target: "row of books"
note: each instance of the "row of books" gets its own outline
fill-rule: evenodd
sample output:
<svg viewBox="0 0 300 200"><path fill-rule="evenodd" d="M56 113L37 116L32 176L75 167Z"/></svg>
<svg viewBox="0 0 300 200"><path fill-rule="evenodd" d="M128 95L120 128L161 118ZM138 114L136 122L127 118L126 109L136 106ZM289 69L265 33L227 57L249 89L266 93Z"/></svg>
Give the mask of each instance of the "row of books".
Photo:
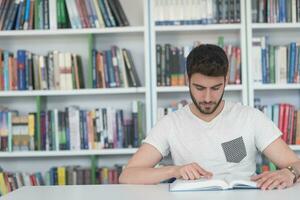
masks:
<svg viewBox="0 0 300 200"><path fill-rule="evenodd" d="M44 173L38 172L33 173L23 172L9 172L1 170L0 173L0 197L8 193L20 188L24 186L63 185L80 185L103 184L118 184L118 178L122 170L123 166L121 165L116 165L113 167L105 167L97 168L94 170L91 168L80 166L63 166L53 167ZM93 182L92 177L95 176L95 182Z"/></svg>
<svg viewBox="0 0 300 200"><path fill-rule="evenodd" d="M286 0L288 1L282 0L252 0L252 22L261 23L284 23L288 22L291 23L295 23L300 21L300 1L298 0Z"/></svg>
<svg viewBox="0 0 300 200"><path fill-rule="evenodd" d="M141 83L139 78L137 72L131 53L128 49L121 49L116 46L112 46L110 50L106 50L102 51L93 50L93 88L106 88L123 87L127 88L128 87L140 87Z"/></svg>
<svg viewBox="0 0 300 200"><path fill-rule="evenodd" d="M49 2L53 2L48 0L3 0L0 4L0 30L19 30L42 29L49 29L50 25L49 18Z"/></svg>
<svg viewBox="0 0 300 200"><path fill-rule="evenodd" d="M285 103L276 104L272 105L261 105L260 100L261 99L256 98L255 101L255 107L260 110L268 116L268 118L272 120L280 130L282 133L282 138L286 143L290 145L295 144L299 145L300 143L300 110L296 110L296 109L293 105Z"/></svg>
<svg viewBox="0 0 300 200"><path fill-rule="evenodd" d="M116 26L129 26L129 22L125 13L119 0L57 0L57 19L59 28L66 28L67 24L64 19L64 16L69 16L70 24L72 29L91 28L118 27ZM65 6L66 3L67 13L62 13L66 10L58 8Z"/></svg>
<svg viewBox="0 0 300 200"><path fill-rule="evenodd" d="M237 23L240 23L240 0L167 0L155 0L154 7L154 16L156 25L186 25L209 24Z"/></svg>
<svg viewBox="0 0 300 200"><path fill-rule="evenodd" d="M27 115L18 115L18 111L2 110L0 113L0 150L9 152L16 151L28 151L41 150L45 151L60 150L87 150L109 148L130 148L140 146L142 140L145 136L145 113L144 104L139 101L133 101L131 111L106 107L91 110L81 109L77 106L69 106L63 112L57 109L45 111L38 113L30 113Z"/></svg>
<svg viewBox="0 0 300 200"><path fill-rule="evenodd" d="M253 78L255 82L262 83L300 83L300 45L295 42L291 42L290 44L286 45L270 45L268 41L269 39L267 35L262 37L256 37L252 39L253 46L252 49L253 71Z"/></svg>
<svg viewBox="0 0 300 200"><path fill-rule="evenodd" d="M193 46L175 47L170 44L166 44L162 45L157 43L156 48L156 57L157 79L157 86L182 86L187 85L186 66L186 60L189 53L192 50ZM228 57L229 63L229 84L241 84L241 48L231 45L226 45L225 47L223 42L221 42L219 45L223 48L226 53ZM199 43L195 43L194 46L201 44ZM219 40L222 41L222 36Z"/></svg>
<svg viewBox="0 0 300 200"><path fill-rule="evenodd" d="M0 2L0 30L19 30L42 29L73 28L73 29L80 28L102 28L106 27L129 26L129 22L125 13L119 0L50 0L4 0Z"/></svg>
<svg viewBox="0 0 300 200"><path fill-rule="evenodd" d="M8 51L0 49L0 90L61 90L80 89L85 87L82 64L82 58L78 55L68 52L64 53L56 50L48 53L46 56L32 53L26 50L18 50L16 54Z"/></svg>
<svg viewBox="0 0 300 200"><path fill-rule="evenodd" d="M56 50L50 52L45 56L32 53L26 50L17 50L16 56L15 54L9 51L0 49L0 90L6 91L11 90L63 90L82 89L86 86L84 77L82 59L79 55L69 52L60 52ZM131 52L127 49L120 49L114 45L111 49L112 50L100 51L93 50L93 64L92 68L93 78L93 88L128 87L138 87L142 85L138 76Z"/></svg>

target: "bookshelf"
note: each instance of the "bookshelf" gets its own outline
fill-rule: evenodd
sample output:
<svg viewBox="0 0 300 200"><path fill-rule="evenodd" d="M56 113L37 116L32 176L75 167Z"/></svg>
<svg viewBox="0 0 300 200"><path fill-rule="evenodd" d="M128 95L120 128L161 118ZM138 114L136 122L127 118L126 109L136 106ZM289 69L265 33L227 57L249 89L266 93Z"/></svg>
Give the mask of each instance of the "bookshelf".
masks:
<svg viewBox="0 0 300 200"><path fill-rule="evenodd" d="M183 100L189 100L189 91L187 86L157 86L156 49L156 44L160 44L162 45L168 43L177 47L192 45L194 41L199 41L202 43L210 43L217 44L219 36L224 36L224 40L225 46L229 44L241 47L241 74L242 84L236 85L228 85L224 95L225 99L228 99L241 102L246 105L248 104L247 93L246 50L246 21L245 16L244 1L240 2L241 21L240 23L232 24L223 24L177 25L155 25L156 4L150 0L150 27L151 67L152 83L151 81L152 93L152 121L154 126L157 120L157 111L158 107L169 107L171 102Z"/></svg>
<svg viewBox="0 0 300 200"><path fill-rule="evenodd" d="M169 43L176 46L192 45L194 41L200 41L204 43L212 43L216 44L219 36L224 36L225 45L230 44L241 47L241 72L242 84L227 85L224 98L228 100L238 101L245 105L254 106L254 97L262 98L262 103L272 104L285 101L294 105L299 109L300 105L300 84L260 84L254 83L252 75L252 55L251 50L253 37L266 34L270 35L270 42L278 44L286 44L297 39L300 27L300 23L284 23L280 24L252 23L251 18L251 1L241 0L240 4L241 22L237 24L176 25L172 26L163 25L155 25L154 17L155 9L154 1L148 0L120 0L131 25L127 27L72 29L28 30L0 31L0 48L8 50L15 53L18 49L24 49L44 55L50 50L59 50L65 52L71 52L81 55L84 68L84 77L86 81L87 88L74 90L44 90L22 91L0 91L0 104L18 111L22 114L39 110L43 108L52 109L57 108L61 110L70 105L79 105L83 108L91 109L101 106L109 106L130 110L131 100L140 100L145 103L146 116L144 120L146 124L145 133L157 122L157 107L168 107L173 100L179 101L185 99L189 100L188 86L157 86L156 51L156 44L162 44ZM98 166L112 166L116 163L121 164L126 164L130 156L136 152L137 148L128 148L124 149L103 149L99 150L61 151L11 152L0 152L0 166L7 170L32 172L48 170L51 166L77 165L90 166L96 156ZM90 69L90 49L109 49L113 44L131 51L141 82L142 87L126 88L111 88L97 89L91 88ZM293 150L300 151L299 145L290 145Z"/></svg>
<svg viewBox="0 0 300 200"><path fill-rule="evenodd" d="M292 41L298 43L298 38L297 33L299 32L300 24L294 20L293 22L279 23L259 23L253 22L253 14L251 5L251 1L246 1L247 36L247 42L248 50L247 48L248 82L248 101L250 106L255 106L255 98L259 98L261 102L261 105L272 105L282 103L287 103L295 106L295 109L299 110L300 104L300 83L286 83L289 81L281 82L277 82L275 79L275 83L265 83L255 82L255 63L254 59L250 59L254 56L253 38L267 36L267 40L266 44L278 46L287 46L287 48ZM291 148L299 153L299 145L290 145ZM275 70L279 70L279 69L275 67ZM287 67L289 64L287 60L287 62ZM275 63L276 65L279 63ZM288 71L287 76L288 78Z"/></svg>
<svg viewBox="0 0 300 200"><path fill-rule="evenodd" d="M145 103L145 116L144 120L145 126L144 132L146 132L151 128L150 101L150 78L148 75L150 70L149 65L149 57L148 4L147 0L119 0L123 8L130 23L130 26L106 28L64 29L34 30L22 30L0 31L0 38L1 48L9 51L15 54L18 49L24 49L36 54L47 55L48 51L56 50L75 53L82 57L83 71L86 89L62 90L5 91L0 91L0 104L11 109L18 110L20 114L25 114L43 109L55 109L64 110L65 106L78 105L84 109L94 109L98 107L106 107L110 106L117 109L121 109L131 111L132 107L132 101L137 100ZM43 172L54 166L75 165L90 166L92 157L105 157L103 162L102 158L97 159L98 166L106 166L110 167L116 164L126 164L128 159L137 149L135 148L125 148L123 149L110 149L73 151L69 150L49 151L9 152L0 152L0 158L1 166L4 170L33 172L38 171ZM141 81L141 87L115 88L91 88L91 77L90 73L91 57L90 51L93 47L98 50L105 50L110 49L112 45L116 45L120 48L125 48L130 50L139 77ZM18 163L22 163L22 167L19 167ZM45 161L48 157L51 161Z"/></svg>

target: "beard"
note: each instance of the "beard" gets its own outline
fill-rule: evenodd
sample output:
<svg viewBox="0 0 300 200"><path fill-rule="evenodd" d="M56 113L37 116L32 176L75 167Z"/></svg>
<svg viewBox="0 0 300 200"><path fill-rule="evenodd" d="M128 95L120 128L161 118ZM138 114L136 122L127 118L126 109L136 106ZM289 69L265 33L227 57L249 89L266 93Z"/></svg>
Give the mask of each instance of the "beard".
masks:
<svg viewBox="0 0 300 200"><path fill-rule="evenodd" d="M215 112L218 107L220 104L222 100L224 93L225 90L223 90L223 92L220 98L217 102L211 102L213 101L208 102L202 101L204 102L197 102L197 101L193 95L191 91L191 88L189 88L190 95L193 102L196 107L200 113L207 115L209 115Z"/></svg>

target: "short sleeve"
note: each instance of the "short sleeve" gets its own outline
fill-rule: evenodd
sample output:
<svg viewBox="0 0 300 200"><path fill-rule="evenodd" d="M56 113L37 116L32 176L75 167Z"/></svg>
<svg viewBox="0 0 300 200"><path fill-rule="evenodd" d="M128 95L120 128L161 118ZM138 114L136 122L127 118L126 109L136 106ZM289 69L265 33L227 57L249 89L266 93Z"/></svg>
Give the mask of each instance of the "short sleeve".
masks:
<svg viewBox="0 0 300 200"><path fill-rule="evenodd" d="M254 121L253 125L255 126L255 144L259 151L263 152L268 145L269 145L282 135L281 131L278 128L265 114L258 110L256 110L254 111L254 115L253 117Z"/></svg>
<svg viewBox="0 0 300 200"><path fill-rule="evenodd" d="M170 150L169 149L169 143L168 136L170 131L170 126L171 120L169 116L166 116L157 122L157 123L150 131L147 136L142 142L142 143L146 143L150 144L156 148L161 154L164 157L168 155Z"/></svg>

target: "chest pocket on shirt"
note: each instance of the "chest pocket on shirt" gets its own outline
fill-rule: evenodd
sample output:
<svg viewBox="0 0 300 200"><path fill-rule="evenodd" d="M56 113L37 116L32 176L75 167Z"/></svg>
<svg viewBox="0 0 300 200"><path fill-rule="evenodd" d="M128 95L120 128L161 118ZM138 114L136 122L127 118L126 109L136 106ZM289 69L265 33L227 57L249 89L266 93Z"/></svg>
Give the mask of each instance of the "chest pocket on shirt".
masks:
<svg viewBox="0 0 300 200"><path fill-rule="evenodd" d="M242 137L240 137L233 140L226 142L222 143L222 148L224 152L227 162L238 163L245 158L247 154L244 142Z"/></svg>

